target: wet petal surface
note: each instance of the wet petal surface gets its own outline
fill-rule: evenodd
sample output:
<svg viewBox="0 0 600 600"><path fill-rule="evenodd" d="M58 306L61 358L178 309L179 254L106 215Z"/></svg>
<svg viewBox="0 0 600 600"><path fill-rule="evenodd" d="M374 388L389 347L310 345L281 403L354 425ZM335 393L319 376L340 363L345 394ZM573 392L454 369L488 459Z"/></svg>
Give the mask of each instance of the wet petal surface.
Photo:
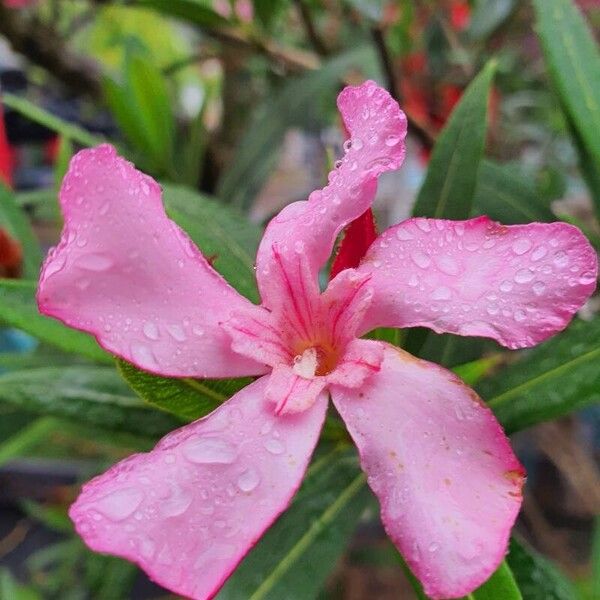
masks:
<svg viewBox="0 0 600 600"><path fill-rule="evenodd" d="M325 416L327 398L322 394L310 409L298 415L275 416L273 404L265 400L266 378L262 378L244 389L209 416L184 427L163 438L151 453L133 455L85 485L69 513L78 532L93 550L117 555L136 562L155 581L174 592L196 599L210 598L266 529L286 507L299 485L316 442Z"/></svg>
<svg viewBox="0 0 600 600"><path fill-rule="evenodd" d="M331 387L332 398L359 450L362 466L368 476L369 484L380 500L383 523L388 534L432 598L455 598L469 593L489 577L504 557L511 528L520 508L523 471L496 419L475 393L450 372L438 366L415 358L396 348L385 345L385 356L380 369L359 390Z"/></svg>
<svg viewBox="0 0 600 600"><path fill-rule="evenodd" d="M574 314L595 290L597 275L597 260L595 251L579 230L569 224L559 223L504 226L485 217L462 222L419 218L410 219L386 231L371 246L357 272L371 275L374 298L362 328L364 332L380 326L401 327L425 326L442 333L490 337L511 349L532 346L565 328Z"/></svg>
<svg viewBox="0 0 600 600"><path fill-rule="evenodd" d="M160 188L152 179L136 170L130 163L119 157L111 146L104 145L95 149L82 151L73 158L61 189L60 200L65 222L60 243L50 253L43 267L38 292L38 304L42 313L57 318L70 326L93 334L105 349L148 371L169 376L222 377L265 373L263 365L234 353L231 349L231 340L220 325L235 311L251 305L214 271L187 235L166 216L162 205Z"/></svg>

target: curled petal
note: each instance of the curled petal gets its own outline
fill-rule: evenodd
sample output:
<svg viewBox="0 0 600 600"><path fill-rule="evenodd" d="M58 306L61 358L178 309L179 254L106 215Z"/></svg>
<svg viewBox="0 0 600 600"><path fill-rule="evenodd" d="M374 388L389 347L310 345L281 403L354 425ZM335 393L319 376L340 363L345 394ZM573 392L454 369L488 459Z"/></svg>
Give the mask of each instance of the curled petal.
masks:
<svg viewBox="0 0 600 600"><path fill-rule="evenodd" d="M425 326L437 332L489 337L512 349L533 346L565 328L574 314L595 290L597 275L597 259L595 251L577 228L565 223L559 223L504 226L484 216L463 222L418 218L410 219L386 231L371 246L357 272L371 275L371 284L375 295L362 327L363 332L381 326L402 327Z"/></svg>
<svg viewBox="0 0 600 600"><path fill-rule="evenodd" d="M220 324L230 318L232 312L251 305L215 272L189 238L164 213L159 185L117 155L113 147L104 145L94 149L81 151L72 160L60 192L60 201L65 221L60 243L50 252L42 270L38 292L38 305L42 313L57 318L70 326L93 334L104 348L148 371L169 376L222 377L265 373L265 366L232 352L230 339Z"/></svg>
<svg viewBox="0 0 600 600"><path fill-rule="evenodd" d="M276 416L271 403L265 400L266 378L262 378L244 389L209 416L184 427L165 437L150 453L133 455L85 485L69 512L78 532L93 550L117 555L137 563L153 580L176 593L195 599L212 598L243 557L288 504L299 485L316 442L324 419L327 405L325 396L320 397L312 408L299 415Z"/></svg>
<svg viewBox="0 0 600 600"><path fill-rule="evenodd" d="M330 256L336 236L350 222L365 212L374 199L377 177L385 171L399 168L405 153L406 118L396 103L387 92L369 80L360 86L345 88L338 97L338 106L351 139L346 142L346 154L329 176L329 183L325 188L313 192L307 201L296 202L288 206L269 223L257 255L257 280L264 305L274 310L288 303L289 288L285 282L300 277L305 280L301 284L308 294L314 295L318 293L317 274ZM282 270L287 273L287 278L280 275ZM299 266L299 262L305 262L307 266Z"/></svg>
<svg viewBox="0 0 600 600"><path fill-rule="evenodd" d="M381 365L383 358L383 352L384 346L379 342L372 340L354 339L346 347L337 367L327 377L328 384L336 385L349 388L358 388L372 375L380 370Z"/></svg>
<svg viewBox="0 0 600 600"><path fill-rule="evenodd" d="M438 366L415 358L396 348L386 345L382 368L359 389L331 387L332 398L359 450L362 466L368 476L369 484L380 500L383 523L388 534L432 598L454 598L468 594L486 580L498 566L505 554L510 531L521 505L521 491L524 473L496 419L475 393L450 372Z"/></svg>

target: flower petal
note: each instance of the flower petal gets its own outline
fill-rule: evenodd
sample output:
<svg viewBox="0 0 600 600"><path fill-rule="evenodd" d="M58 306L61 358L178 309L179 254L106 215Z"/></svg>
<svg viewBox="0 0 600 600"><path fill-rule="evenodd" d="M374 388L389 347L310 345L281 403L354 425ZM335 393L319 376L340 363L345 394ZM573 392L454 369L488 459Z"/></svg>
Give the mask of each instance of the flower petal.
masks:
<svg viewBox="0 0 600 600"><path fill-rule="evenodd" d="M357 272L372 275L371 282L375 295L362 329L363 333L379 326L403 327L426 326L439 333L446 332L457 334L490 337L511 349L532 346L565 328L574 314L595 290L597 275L597 259L595 251L577 228L565 223L559 223L504 226L484 216L463 222L418 218L410 219L388 230L373 243Z"/></svg>
<svg viewBox="0 0 600 600"><path fill-rule="evenodd" d="M373 82L368 81L360 86L345 88L338 97L338 106L351 137L351 145L337 168L329 174L329 185L311 194L308 201L296 202L287 206L268 225L257 255L257 280L264 305L273 310L286 303L291 283L293 289L304 288L310 296L318 293L317 274L330 256L336 236L349 223L364 213L374 199L377 177L384 172L399 168L405 155L406 118L389 94ZM307 266L298 266L304 261Z"/></svg>
<svg viewBox="0 0 600 600"><path fill-rule="evenodd" d="M70 514L78 532L93 550L117 555L136 562L155 581L176 593L192 598L203 599L212 597L239 562L287 505L300 483L324 420L327 404L326 396L322 394L312 408L298 415L276 416L272 404L264 398L268 378L264 377L241 391L208 417L181 428L161 440L150 453L133 455L85 485Z"/></svg>
<svg viewBox="0 0 600 600"><path fill-rule="evenodd" d="M380 500L383 523L389 535L424 586L426 593L433 598L455 598L471 592L490 576L504 556L510 531L520 507L524 472L498 422L472 390L447 370L416 358L392 346L385 345L385 356L379 372L374 374L359 390L331 387L332 398L359 450L362 466L368 476L369 484Z"/></svg>
<svg viewBox="0 0 600 600"><path fill-rule="evenodd" d="M94 335L105 349L149 371L168 376L224 377L265 373L263 365L232 352L230 336L219 326L235 311L251 305L214 271L190 239L164 213L159 185L117 155L112 146L104 145L95 149L82 151L73 158L61 189L60 199L65 221L60 244L50 252L42 271L38 293L38 303L41 312Z"/></svg>
<svg viewBox="0 0 600 600"><path fill-rule="evenodd" d="M318 376L303 377L295 373L293 368L285 364L280 364L275 367L269 377L269 382L265 394L268 400L272 402L277 414L287 414L303 412L311 407L320 396L327 383L326 378Z"/></svg>

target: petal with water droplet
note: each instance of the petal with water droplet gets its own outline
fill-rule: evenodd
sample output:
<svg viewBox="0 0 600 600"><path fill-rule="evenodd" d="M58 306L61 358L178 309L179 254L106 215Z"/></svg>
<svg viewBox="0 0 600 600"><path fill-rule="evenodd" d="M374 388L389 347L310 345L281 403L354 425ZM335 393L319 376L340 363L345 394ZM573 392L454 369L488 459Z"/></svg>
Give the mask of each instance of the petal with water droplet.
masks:
<svg viewBox="0 0 600 600"><path fill-rule="evenodd" d="M60 243L47 257L40 279L38 301L41 312L94 335L105 349L155 373L171 376L225 377L265 373L263 366L232 351L229 335L219 326L234 312L250 305L216 273L189 239L165 214L158 184L118 156L112 146L104 145L94 149L81 151L72 160L60 192L60 201L66 223ZM199 330L204 332L203 336L194 335Z"/></svg>
<svg viewBox="0 0 600 600"><path fill-rule="evenodd" d="M331 387L332 398L359 450L362 467L368 477L369 484L380 500L382 519L387 532L423 585L427 594L434 598L454 598L468 594L489 577L504 557L511 528L521 505L521 490L524 472L499 424L492 413L471 390L452 373L436 365L417 359L386 343L381 368L359 389Z"/></svg>
<svg viewBox="0 0 600 600"><path fill-rule="evenodd" d="M318 437L326 413L327 397L322 393L312 407L301 414L275 416L273 404L265 399L266 378L262 378L244 389L206 418L185 426L162 439L150 453L133 455L86 484L69 512L78 532L92 549L120 556L137 563L155 581L174 592L190 598L211 598L260 536L286 507L299 485ZM222 428L221 422L236 418L236 427Z"/></svg>
<svg viewBox="0 0 600 600"><path fill-rule="evenodd" d="M450 221L418 218L408 220L389 229L372 244L357 272L373 276L370 282L374 296L360 331L366 332L378 327L403 327L426 326L437 332L490 337L511 349L534 345L566 327L573 315L594 291L597 274L597 260L595 251L577 228L565 223L535 223L528 225L503 226L483 216L459 223ZM461 235L446 236L447 232L458 233L459 227Z"/></svg>

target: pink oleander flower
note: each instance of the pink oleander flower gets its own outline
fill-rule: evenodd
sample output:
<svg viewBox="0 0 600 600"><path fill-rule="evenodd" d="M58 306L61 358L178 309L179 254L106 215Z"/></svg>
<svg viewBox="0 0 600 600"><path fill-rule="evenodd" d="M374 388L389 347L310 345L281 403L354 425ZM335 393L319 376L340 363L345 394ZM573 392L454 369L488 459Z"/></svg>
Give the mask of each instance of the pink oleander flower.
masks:
<svg viewBox="0 0 600 600"><path fill-rule="evenodd" d="M509 348L530 347L564 328L595 288L597 269L596 253L576 227L562 223L504 226L481 217L461 222L412 217L386 231L371 246L358 267L340 271L321 294L317 279L341 230L371 207L379 174L400 167L405 153L406 118L387 92L370 82L342 90L337 102L351 140L328 185L305 200L291 204L269 223L257 253L256 273L262 304L256 307L225 283L184 232L164 214L159 185L121 158L107 144L75 155L59 194L65 222L60 244L48 256L41 275L38 296L40 311L95 336L102 347L148 371L169 377L259 377L211 414L168 435L149 453L133 455L86 484L69 512L77 530L92 549L131 559L164 587L192 598L211 598L257 540L288 505L303 476L325 418L329 395L353 438L370 485L380 501L384 528L433 598L464 596L486 580L504 557L509 533L520 507L524 472L491 410L455 374L383 342L359 338L376 327L426 326L438 332L491 337Z"/></svg>

